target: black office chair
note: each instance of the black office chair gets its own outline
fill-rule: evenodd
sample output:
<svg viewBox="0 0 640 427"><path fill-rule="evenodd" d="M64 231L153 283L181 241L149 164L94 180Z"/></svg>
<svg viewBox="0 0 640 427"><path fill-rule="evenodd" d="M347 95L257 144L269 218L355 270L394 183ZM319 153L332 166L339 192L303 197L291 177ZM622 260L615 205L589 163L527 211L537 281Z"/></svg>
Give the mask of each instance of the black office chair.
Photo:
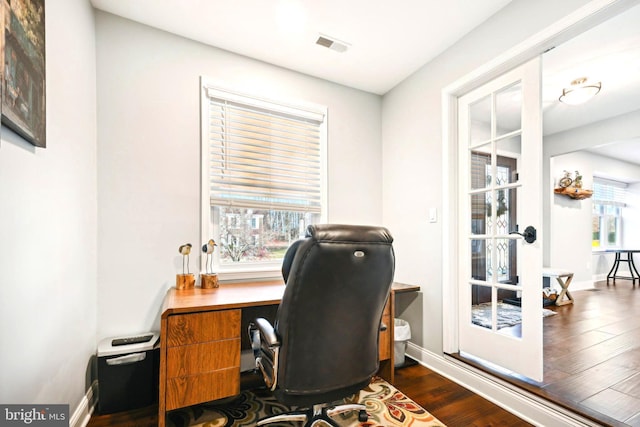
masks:
<svg viewBox="0 0 640 427"><path fill-rule="evenodd" d="M275 397L285 405L310 409L276 415L260 420L258 426L274 422L289 421L306 421L305 427L320 419L333 426L339 426L330 417L343 412L358 410L360 422L368 419L364 405L350 404L331 407L332 403L353 395L369 384L379 367L378 352L379 333L383 311L394 276L395 260L392 244L393 239L388 230L382 227L343 225L313 225L308 227L305 239L294 242L288 250L283 261L282 271L286 286L273 326L265 319L257 318L249 329L256 356L256 365L262 373L266 384L274 393Z"/></svg>

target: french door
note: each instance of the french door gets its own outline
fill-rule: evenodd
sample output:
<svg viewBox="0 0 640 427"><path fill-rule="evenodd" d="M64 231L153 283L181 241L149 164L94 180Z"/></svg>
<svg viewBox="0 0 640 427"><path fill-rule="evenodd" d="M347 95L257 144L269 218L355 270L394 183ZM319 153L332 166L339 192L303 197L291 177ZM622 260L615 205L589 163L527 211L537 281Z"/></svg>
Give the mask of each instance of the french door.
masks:
<svg viewBox="0 0 640 427"><path fill-rule="evenodd" d="M542 244L541 240L542 218L542 160L541 69L540 58L536 58L459 98L458 195L459 352L482 359L537 381L542 381L543 374L542 309Z"/></svg>

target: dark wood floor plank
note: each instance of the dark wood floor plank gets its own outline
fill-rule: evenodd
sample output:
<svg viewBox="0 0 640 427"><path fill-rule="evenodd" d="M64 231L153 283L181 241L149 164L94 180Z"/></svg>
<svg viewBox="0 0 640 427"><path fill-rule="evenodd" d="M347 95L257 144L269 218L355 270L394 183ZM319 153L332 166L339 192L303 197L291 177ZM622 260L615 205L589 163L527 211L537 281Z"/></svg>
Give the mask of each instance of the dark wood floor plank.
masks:
<svg viewBox="0 0 640 427"><path fill-rule="evenodd" d="M598 328L598 331L616 335L631 331L640 328L640 325L630 322L626 318L616 322Z"/></svg>
<svg viewBox="0 0 640 427"><path fill-rule="evenodd" d="M639 412L632 417L626 420L625 421L626 424L633 427L640 427L640 412Z"/></svg>
<svg viewBox="0 0 640 427"><path fill-rule="evenodd" d="M626 420L634 416L640 408L640 399L625 394L612 389L606 389L583 401L582 404L618 420Z"/></svg>
<svg viewBox="0 0 640 427"><path fill-rule="evenodd" d="M626 394L640 400L640 373L636 373L636 374L622 381L611 387L612 389L622 393ZM640 411L640 404L637 409Z"/></svg>
<svg viewBox="0 0 640 427"><path fill-rule="evenodd" d="M584 371L610 359L620 354L634 350L640 347L640 330L634 330L623 333L586 348L574 352L568 355L557 358L554 362L558 369L570 373L579 373Z"/></svg>
<svg viewBox="0 0 640 427"><path fill-rule="evenodd" d="M615 334L608 333L598 330L594 330L568 339L564 336L556 342L553 342L545 340L545 346L546 348L544 353L545 359L545 363L553 362L559 358L564 357L605 341L615 336Z"/></svg>
<svg viewBox="0 0 640 427"><path fill-rule="evenodd" d="M442 376L420 365L416 365L397 370L395 377L395 386L449 427L463 426L475 427L501 426L511 426L515 427L531 425L505 410Z"/></svg>

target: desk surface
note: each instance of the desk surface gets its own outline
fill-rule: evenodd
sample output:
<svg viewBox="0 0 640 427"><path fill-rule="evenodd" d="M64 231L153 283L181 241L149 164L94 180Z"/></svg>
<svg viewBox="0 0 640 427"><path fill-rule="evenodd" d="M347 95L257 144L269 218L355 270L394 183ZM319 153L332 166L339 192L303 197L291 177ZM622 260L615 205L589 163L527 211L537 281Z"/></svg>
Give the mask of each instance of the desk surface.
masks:
<svg viewBox="0 0 640 427"><path fill-rule="evenodd" d="M285 286L282 280L263 281L221 284L219 288L208 289L196 288L184 290L178 290L174 288L169 289L163 303L162 312L162 318L174 314L212 309L228 309L280 304L283 295ZM391 289L394 293L420 291L419 285L411 285L394 282Z"/></svg>
<svg viewBox="0 0 640 427"><path fill-rule="evenodd" d="M198 287L184 290L178 290L174 287L168 290L162 309L162 318L172 314L216 308L218 310L277 304L281 301L285 286L282 280L264 281L221 284L219 288L203 289Z"/></svg>

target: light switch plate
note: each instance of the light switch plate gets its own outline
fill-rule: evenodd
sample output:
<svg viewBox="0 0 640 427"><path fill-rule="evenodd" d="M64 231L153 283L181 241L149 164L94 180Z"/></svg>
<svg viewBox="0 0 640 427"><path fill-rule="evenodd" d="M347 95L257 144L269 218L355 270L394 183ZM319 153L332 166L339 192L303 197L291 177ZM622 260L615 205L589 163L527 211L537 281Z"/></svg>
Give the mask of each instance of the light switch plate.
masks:
<svg viewBox="0 0 640 427"><path fill-rule="evenodd" d="M430 208L429 211L429 222L432 223L436 223L437 221L437 208Z"/></svg>

